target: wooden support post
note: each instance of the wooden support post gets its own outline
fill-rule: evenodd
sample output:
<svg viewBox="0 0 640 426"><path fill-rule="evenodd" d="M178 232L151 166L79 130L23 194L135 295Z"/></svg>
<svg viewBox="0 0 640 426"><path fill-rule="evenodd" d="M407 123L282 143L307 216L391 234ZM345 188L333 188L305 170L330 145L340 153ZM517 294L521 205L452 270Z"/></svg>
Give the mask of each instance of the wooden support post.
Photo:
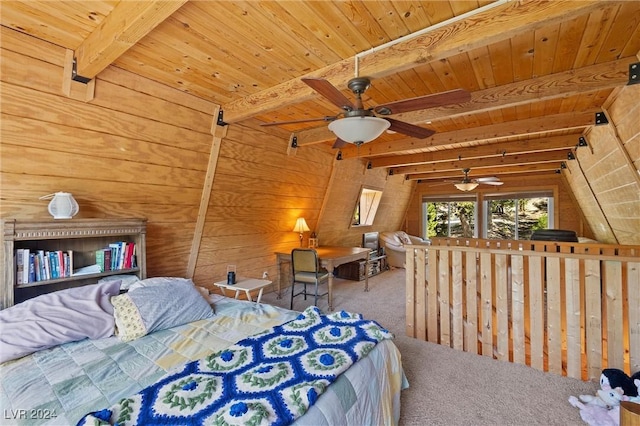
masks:
<svg viewBox="0 0 640 426"><path fill-rule="evenodd" d="M195 271L202 236L214 179L222 140L227 135L228 126L221 126L216 124L218 115L219 107L214 110L211 133L212 131L213 139L207 170L203 187L200 205L190 253L188 263L186 275L187 278L193 278Z"/></svg>

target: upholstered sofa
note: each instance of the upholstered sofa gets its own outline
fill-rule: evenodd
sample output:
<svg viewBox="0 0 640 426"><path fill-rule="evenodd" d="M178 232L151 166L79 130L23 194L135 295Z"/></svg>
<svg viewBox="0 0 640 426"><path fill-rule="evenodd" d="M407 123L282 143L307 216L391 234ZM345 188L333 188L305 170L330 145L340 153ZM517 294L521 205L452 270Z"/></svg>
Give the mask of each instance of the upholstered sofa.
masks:
<svg viewBox="0 0 640 426"><path fill-rule="evenodd" d="M387 258L387 262L390 267L404 268L406 260L406 251L405 244L430 244L430 241L419 237L406 234L404 231L390 231L380 233L380 246L384 247Z"/></svg>

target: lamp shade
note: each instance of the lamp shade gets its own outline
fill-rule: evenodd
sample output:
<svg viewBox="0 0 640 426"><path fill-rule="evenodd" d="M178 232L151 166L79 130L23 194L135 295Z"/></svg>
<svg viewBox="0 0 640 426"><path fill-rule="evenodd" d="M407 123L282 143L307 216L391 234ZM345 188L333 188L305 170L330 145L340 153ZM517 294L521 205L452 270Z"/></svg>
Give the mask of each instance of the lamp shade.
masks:
<svg viewBox="0 0 640 426"><path fill-rule="evenodd" d="M379 137L384 131L390 127L389 121L381 118L369 116L363 116L361 117L348 117L336 120L331 122L328 127L336 136L346 142L358 144L369 142Z"/></svg>
<svg viewBox="0 0 640 426"><path fill-rule="evenodd" d="M310 231L310 229L307 224L304 218L300 217L301 218L298 218L294 227L293 232L296 232L301 233Z"/></svg>
<svg viewBox="0 0 640 426"><path fill-rule="evenodd" d="M48 208L49 213L53 216L54 219L70 219L79 212L79 208L78 204L71 193L63 192L56 192L56 193L41 197L40 199L51 199Z"/></svg>
<svg viewBox="0 0 640 426"><path fill-rule="evenodd" d="M460 190L465 192L470 191L476 188L479 184L474 182L466 182L462 183L458 183L454 184L456 188Z"/></svg>

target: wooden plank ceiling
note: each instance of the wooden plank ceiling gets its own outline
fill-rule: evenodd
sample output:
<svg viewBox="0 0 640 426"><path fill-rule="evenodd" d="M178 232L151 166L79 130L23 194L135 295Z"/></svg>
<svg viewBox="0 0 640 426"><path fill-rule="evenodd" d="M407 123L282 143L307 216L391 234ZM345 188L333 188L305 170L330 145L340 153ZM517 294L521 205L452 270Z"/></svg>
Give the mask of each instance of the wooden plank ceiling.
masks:
<svg viewBox="0 0 640 426"><path fill-rule="evenodd" d="M586 127L595 124L595 117L612 91L628 82L629 64L637 62L640 49L640 1L438 1L148 1L144 2L105 0L79 1L24 1L2 1L1 25L73 50L79 75L92 79L108 66L116 66L221 105L225 123L245 121L251 125L279 121L311 119L339 114L338 109L299 80L303 77L325 78L353 100L346 82L357 74L372 77L372 87L362 96L366 107L403 99L462 88L472 93L470 102L399 114L392 117L437 131L433 136L423 140L389 133L358 148L351 144L341 149L343 158L358 156L370 159L372 167L387 167L412 179L441 179L461 176L461 168L470 167L474 177L558 170ZM300 148L312 143L333 143L335 139L324 122L313 121L267 128L287 138L295 131Z"/></svg>

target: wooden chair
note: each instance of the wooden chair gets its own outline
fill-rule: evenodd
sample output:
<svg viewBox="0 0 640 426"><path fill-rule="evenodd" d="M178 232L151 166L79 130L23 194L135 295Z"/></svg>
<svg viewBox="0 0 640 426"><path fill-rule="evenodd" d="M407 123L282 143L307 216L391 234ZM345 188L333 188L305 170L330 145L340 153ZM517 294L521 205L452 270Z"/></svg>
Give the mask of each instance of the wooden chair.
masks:
<svg viewBox="0 0 640 426"><path fill-rule="evenodd" d="M293 309L293 298L303 294L306 301L307 296L314 295L314 305L317 305L318 297L328 296L328 290L326 293L318 294L320 284L328 280L329 274L327 270L320 267L318 260L317 252L313 249L296 248L291 251L291 267L293 275L293 280L291 292L291 300L290 309ZM314 291L311 293L307 291L307 284L314 284ZM295 293L296 284L303 284L303 289L297 293Z"/></svg>

